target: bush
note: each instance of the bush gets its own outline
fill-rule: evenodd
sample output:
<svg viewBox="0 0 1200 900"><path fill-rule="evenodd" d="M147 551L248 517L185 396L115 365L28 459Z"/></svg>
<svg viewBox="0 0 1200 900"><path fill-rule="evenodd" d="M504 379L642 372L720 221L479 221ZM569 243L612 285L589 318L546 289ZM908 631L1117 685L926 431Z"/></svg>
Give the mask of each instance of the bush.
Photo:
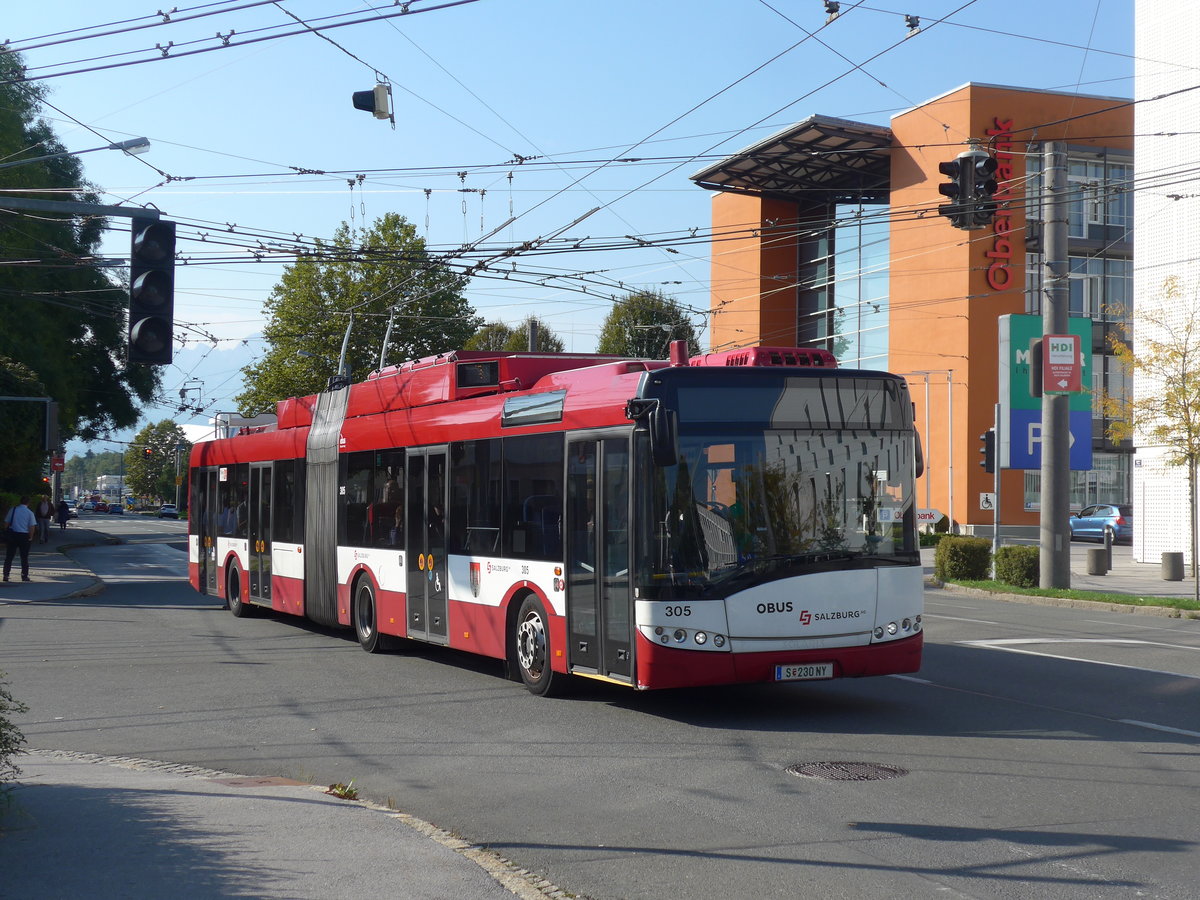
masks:
<svg viewBox="0 0 1200 900"><path fill-rule="evenodd" d="M948 535L939 542L935 554L935 576L941 581L968 580L986 580L990 577L991 559L991 541L985 538L956 536Z"/></svg>
<svg viewBox="0 0 1200 900"><path fill-rule="evenodd" d="M935 532L921 532L919 535L919 546L923 548L932 547L936 547L946 535L945 533Z"/></svg>
<svg viewBox="0 0 1200 900"><path fill-rule="evenodd" d="M1040 552L1038 546L1003 546L995 554L995 580L1016 586L1028 588L1037 587L1040 581Z"/></svg>
<svg viewBox="0 0 1200 900"><path fill-rule="evenodd" d="M9 713L23 714L28 711L28 707L14 699L3 681L4 672L0 672L0 792L5 782L16 778L22 771L12 761L12 756L17 753L25 742L24 734L9 721Z"/></svg>

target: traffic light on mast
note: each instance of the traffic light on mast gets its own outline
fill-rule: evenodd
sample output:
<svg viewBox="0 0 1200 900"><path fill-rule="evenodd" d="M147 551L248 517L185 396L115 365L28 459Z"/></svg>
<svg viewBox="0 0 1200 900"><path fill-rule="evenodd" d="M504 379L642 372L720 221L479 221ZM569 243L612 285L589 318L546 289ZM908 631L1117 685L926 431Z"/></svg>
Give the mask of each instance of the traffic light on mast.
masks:
<svg viewBox="0 0 1200 900"><path fill-rule="evenodd" d="M981 446L979 451L982 457L978 464L988 473L994 473L996 459L995 432L994 428L980 435Z"/></svg>
<svg viewBox="0 0 1200 900"><path fill-rule="evenodd" d="M939 185L939 193L950 198L951 203L939 205L939 213L948 217L953 226L965 230L975 230L987 227L995 213L996 203L993 197L998 185L993 176L997 167L996 161L985 150L973 149L959 154L954 160L939 163L938 168L940 173L949 177L949 181Z"/></svg>
<svg viewBox="0 0 1200 900"><path fill-rule="evenodd" d="M127 359L129 364L165 365L172 361L173 341L173 308L176 223L148 218L133 218L131 222L130 289Z"/></svg>
<svg viewBox="0 0 1200 900"><path fill-rule="evenodd" d="M378 119L391 119L391 85L384 83L378 83L372 90L352 92L352 101L354 108L370 112Z"/></svg>

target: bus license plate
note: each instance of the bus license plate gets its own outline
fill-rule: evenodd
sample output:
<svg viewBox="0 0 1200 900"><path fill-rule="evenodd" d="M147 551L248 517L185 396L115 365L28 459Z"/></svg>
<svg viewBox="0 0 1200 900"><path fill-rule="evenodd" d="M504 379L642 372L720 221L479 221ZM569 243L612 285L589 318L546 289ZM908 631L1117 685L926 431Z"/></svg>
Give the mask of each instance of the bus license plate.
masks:
<svg viewBox="0 0 1200 900"><path fill-rule="evenodd" d="M775 681L781 681L829 679L834 678L833 663L819 663L815 664L779 665L775 666Z"/></svg>

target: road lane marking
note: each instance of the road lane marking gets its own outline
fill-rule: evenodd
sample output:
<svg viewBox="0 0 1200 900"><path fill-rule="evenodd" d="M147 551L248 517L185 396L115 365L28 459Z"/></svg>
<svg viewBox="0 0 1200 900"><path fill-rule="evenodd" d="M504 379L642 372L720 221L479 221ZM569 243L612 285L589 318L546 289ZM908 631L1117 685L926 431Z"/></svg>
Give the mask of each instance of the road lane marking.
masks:
<svg viewBox="0 0 1200 900"><path fill-rule="evenodd" d="M1200 680L1200 676L1105 661L1095 660L1018 648L1013 644L1050 644L1087 643L1110 644L1155 644L1159 646L1194 650L1198 648L1129 639L1048 639L1021 639L966 641L957 642L962 645L1074 662L1087 663L1194 680Z"/></svg>
<svg viewBox="0 0 1200 900"><path fill-rule="evenodd" d="M986 620L964 617L952 616L926 612L923 618L927 620L930 619L942 619L965 622L993 625L993 626L1002 627L1002 623Z"/></svg>
<svg viewBox="0 0 1200 900"><path fill-rule="evenodd" d="M1129 719L1122 719L1118 722L1129 725L1153 730L1168 733L1196 738L1200 738L1200 732L1193 731Z"/></svg>

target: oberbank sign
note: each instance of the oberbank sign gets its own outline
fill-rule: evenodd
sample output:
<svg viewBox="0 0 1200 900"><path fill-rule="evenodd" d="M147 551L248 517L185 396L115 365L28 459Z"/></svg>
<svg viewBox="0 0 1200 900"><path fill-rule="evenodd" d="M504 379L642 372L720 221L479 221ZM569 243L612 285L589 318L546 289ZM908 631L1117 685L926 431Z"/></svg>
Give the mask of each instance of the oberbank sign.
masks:
<svg viewBox="0 0 1200 900"><path fill-rule="evenodd" d="M1043 336L1042 316L1006 315L999 318L999 394L1001 409L1001 432L996 454L1001 468L1040 469L1042 438L1042 400L1030 393L1030 342ZM1092 396L1089 391L1069 394L1070 470L1086 470L1092 469ZM1081 383L1091 385L1092 357L1092 321L1086 318L1070 317L1067 332L1077 337L1082 357Z"/></svg>

